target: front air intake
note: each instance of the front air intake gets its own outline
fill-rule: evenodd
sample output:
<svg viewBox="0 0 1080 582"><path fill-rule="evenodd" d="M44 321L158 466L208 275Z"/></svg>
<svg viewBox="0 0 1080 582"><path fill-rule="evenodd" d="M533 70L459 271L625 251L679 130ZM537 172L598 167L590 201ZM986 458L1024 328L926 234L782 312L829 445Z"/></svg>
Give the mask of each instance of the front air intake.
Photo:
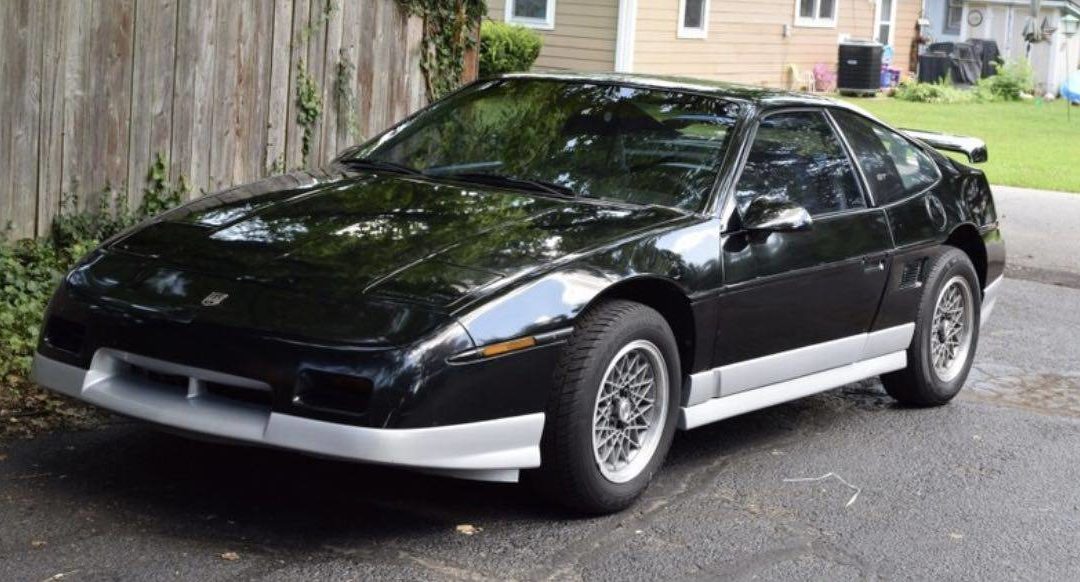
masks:
<svg viewBox="0 0 1080 582"><path fill-rule="evenodd" d="M305 370L299 375L292 404L301 407L325 412L360 415L366 412L372 396L373 384L369 379L357 376L314 370Z"/></svg>

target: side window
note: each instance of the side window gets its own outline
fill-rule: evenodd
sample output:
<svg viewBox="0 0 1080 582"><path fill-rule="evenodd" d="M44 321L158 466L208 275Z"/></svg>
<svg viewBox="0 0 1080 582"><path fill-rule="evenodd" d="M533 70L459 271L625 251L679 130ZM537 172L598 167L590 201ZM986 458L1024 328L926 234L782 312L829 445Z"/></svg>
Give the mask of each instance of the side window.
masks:
<svg viewBox="0 0 1080 582"><path fill-rule="evenodd" d="M736 200L739 212L743 212L752 200L760 196L766 196L794 202L804 207L814 216L865 207L866 203L858 187L853 168L839 140L824 115L819 112L799 111L770 115L761 121L742 174L736 188Z"/></svg>
<svg viewBox="0 0 1080 582"><path fill-rule="evenodd" d="M938 168L929 156L905 138L859 115L844 111L834 111L833 115L847 138L857 161L865 176L871 193L878 204L886 204L916 193L932 185L939 177Z"/></svg>

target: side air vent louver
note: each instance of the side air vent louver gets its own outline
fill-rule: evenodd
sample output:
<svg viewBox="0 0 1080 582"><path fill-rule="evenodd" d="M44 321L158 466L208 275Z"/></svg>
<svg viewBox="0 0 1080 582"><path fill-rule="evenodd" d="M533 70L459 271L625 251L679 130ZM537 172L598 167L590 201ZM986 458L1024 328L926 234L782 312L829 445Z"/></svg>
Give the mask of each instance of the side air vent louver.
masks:
<svg viewBox="0 0 1080 582"><path fill-rule="evenodd" d="M923 272L926 259L918 260L906 263L902 273L899 287L902 289L916 287L922 285Z"/></svg>

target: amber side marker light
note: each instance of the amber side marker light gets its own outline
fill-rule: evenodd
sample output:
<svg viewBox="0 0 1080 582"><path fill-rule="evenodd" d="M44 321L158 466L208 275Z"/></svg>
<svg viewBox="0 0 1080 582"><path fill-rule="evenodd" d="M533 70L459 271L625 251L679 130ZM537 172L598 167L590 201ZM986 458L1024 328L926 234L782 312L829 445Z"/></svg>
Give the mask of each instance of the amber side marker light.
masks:
<svg viewBox="0 0 1080 582"><path fill-rule="evenodd" d="M480 350L480 354L484 357L491 357L535 346L537 343L536 338L530 336L489 345Z"/></svg>

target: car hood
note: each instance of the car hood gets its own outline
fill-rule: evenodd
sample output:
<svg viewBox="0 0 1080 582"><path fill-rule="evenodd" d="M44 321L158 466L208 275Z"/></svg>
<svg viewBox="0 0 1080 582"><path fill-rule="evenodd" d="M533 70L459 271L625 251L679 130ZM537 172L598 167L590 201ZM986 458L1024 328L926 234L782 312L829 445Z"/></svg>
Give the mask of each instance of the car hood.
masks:
<svg viewBox="0 0 1080 582"><path fill-rule="evenodd" d="M475 290L605 244L682 216L678 211L655 207L633 207L547 197L521 192L387 175L345 173L332 176L303 173L281 176L205 198L173 211L111 244L110 250L146 260L140 278L162 276L157 271L177 270L284 289L310 296L344 300L362 295L394 298L444 307L462 300Z"/></svg>

